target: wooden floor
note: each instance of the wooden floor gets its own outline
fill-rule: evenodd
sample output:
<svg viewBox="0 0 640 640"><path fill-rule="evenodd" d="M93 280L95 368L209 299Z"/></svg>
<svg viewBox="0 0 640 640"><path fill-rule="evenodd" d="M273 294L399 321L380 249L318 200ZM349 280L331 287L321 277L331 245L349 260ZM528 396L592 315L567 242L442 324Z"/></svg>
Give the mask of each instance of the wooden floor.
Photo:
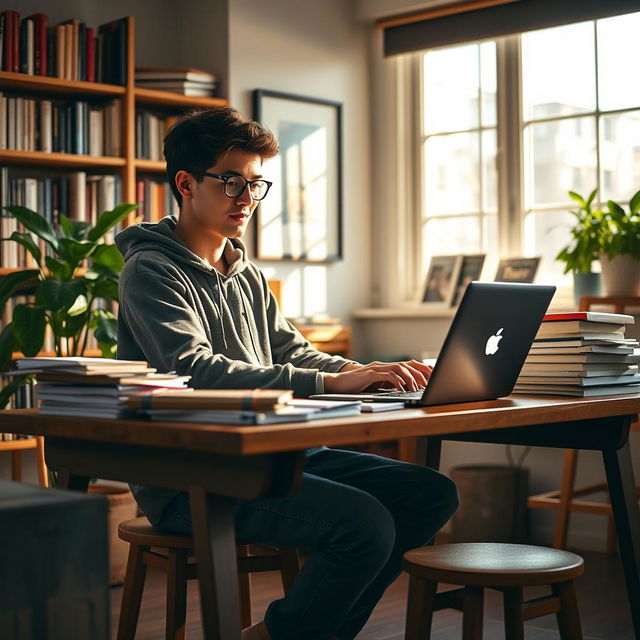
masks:
<svg viewBox="0 0 640 640"><path fill-rule="evenodd" d="M586 565L585 575L576 582L580 612L585 640L633 640L633 636L620 561L595 552L582 552ZM407 579L402 575L387 591L357 640L402 640L403 634ZM149 569L136 640L156 640L164 638L165 591L162 575L155 570ZM260 619L268 603L280 595L278 574L264 573L253 576L253 612L256 620ZM483 640L504 640L500 594L487 589L485 600L485 619ZM461 637L460 614L453 611L442 611L435 614L432 640L456 640ZM554 616L547 616L525 623L525 640L557 640L559 637ZM200 640L203 636L200 628L199 599L195 583L190 583L187 622L187 640ZM122 587L116 587L111 589L111 607L113 638L115 638ZM543 590L536 591L525 592L525 597L543 594Z"/></svg>

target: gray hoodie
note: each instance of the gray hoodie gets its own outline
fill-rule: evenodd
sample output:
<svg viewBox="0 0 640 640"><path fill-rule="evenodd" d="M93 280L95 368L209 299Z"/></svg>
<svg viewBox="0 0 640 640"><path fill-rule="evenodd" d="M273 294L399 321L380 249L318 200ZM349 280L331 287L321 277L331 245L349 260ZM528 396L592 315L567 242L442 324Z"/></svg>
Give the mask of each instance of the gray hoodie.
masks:
<svg viewBox="0 0 640 640"><path fill-rule="evenodd" d="M116 236L115 241L125 260L119 283L118 358L145 360L162 372L171 371L190 376L193 388L270 388L293 389L296 396L306 396L322 390L322 381L319 371L336 372L351 361L317 352L281 314L264 276L247 258L244 244L235 238L228 240L223 254L229 266L226 277L189 250L173 232L178 219L170 215L157 223L145 223L129 227ZM178 492L133 486L135 496L152 523L158 522L164 507Z"/></svg>

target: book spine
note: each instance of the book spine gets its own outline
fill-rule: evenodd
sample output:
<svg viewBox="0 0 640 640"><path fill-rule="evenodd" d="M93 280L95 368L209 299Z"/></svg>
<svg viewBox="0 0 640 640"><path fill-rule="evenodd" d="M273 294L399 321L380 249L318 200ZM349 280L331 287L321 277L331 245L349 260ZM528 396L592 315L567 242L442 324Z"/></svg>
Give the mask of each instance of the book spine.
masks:
<svg viewBox="0 0 640 640"><path fill-rule="evenodd" d="M56 36L55 27L51 27L47 27L46 42L46 75L50 77L56 77Z"/></svg>
<svg viewBox="0 0 640 640"><path fill-rule="evenodd" d="M26 73L33 75L34 73L34 62L35 40L34 21L31 19L26 19Z"/></svg>
<svg viewBox="0 0 640 640"><path fill-rule="evenodd" d="M55 28L55 45L56 77L63 79L65 79L66 69L66 63L65 59L66 55L66 30L64 24L58 24Z"/></svg>
<svg viewBox="0 0 640 640"><path fill-rule="evenodd" d="M52 103L48 100L43 100L40 105L40 147L43 152L53 152L52 137Z"/></svg>
<svg viewBox="0 0 640 640"><path fill-rule="evenodd" d="M18 71L22 73L27 73L27 20L23 19L20 24L19 33L19 67Z"/></svg>
<svg viewBox="0 0 640 640"><path fill-rule="evenodd" d="M86 32L86 80L92 82L96 81L95 72L95 38L94 29L91 27L87 27Z"/></svg>
<svg viewBox="0 0 640 640"><path fill-rule="evenodd" d="M11 71L18 73L20 70L20 17L19 13L14 11L13 28L12 66Z"/></svg>

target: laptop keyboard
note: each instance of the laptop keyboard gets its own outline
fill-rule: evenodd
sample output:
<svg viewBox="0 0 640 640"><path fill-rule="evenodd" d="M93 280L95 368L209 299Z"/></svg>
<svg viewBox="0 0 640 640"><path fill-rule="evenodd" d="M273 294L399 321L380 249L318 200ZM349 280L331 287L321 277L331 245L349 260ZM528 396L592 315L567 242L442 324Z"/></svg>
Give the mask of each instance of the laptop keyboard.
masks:
<svg viewBox="0 0 640 640"><path fill-rule="evenodd" d="M423 395L424 390L414 391L416 392L408 391L404 391L394 390L396 391L382 392L377 394L386 397L392 397L404 400L420 400Z"/></svg>

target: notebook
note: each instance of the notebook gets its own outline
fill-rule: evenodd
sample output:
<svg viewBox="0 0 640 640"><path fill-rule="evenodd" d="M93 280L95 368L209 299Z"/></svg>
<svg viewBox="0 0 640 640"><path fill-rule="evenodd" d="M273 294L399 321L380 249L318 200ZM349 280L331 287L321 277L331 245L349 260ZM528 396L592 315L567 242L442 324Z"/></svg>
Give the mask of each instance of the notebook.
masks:
<svg viewBox="0 0 640 640"><path fill-rule="evenodd" d="M404 401L406 406L420 406L488 400L509 395L512 390L555 291L555 286L498 282L492 283L472 282L467 287L451 324L427 386L420 392L403 392L385 390L363 393L331 393L319 394L311 397L325 399L348 399L379 402L393 402Z"/></svg>

